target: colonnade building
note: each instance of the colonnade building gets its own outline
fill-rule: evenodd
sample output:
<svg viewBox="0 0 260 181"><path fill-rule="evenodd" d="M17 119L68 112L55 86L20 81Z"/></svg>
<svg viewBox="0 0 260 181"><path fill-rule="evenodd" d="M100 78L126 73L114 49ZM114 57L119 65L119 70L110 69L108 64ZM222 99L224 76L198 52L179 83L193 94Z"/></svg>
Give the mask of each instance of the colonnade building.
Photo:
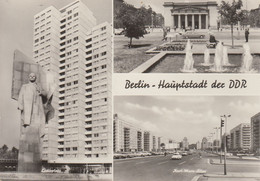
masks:
<svg viewBox="0 0 260 181"><path fill-rule="evenodd" d="M160 137L158 137L153 134L149 131L145 131L143 130L139 127L122 119L116 114L114 115L113 136L113 146L114 152L129 152L154 151L158 151L160 148Z"/></svg>
<svg viewBox="0 0 260 181"><path fill-rule="evenodd" d="M112 49L111 44L112 26L108 23L104 23L97 25L94 15L82 1L78 0L58 10L54 7L47 8L34 16L34 31L33 54L34 61L40 64L45 70L49 70L55 77L57 83L57 87L53 97L52 103L55 110L54 118L50 120L46 128L46 135L43 142L43 159L49 162L62 163L112 163L112 135L111 82L112 84L111 75Z"/></svg>
<svg viewBox="0 0 260 181"><path fill-rule="evenodd" d="M163 7L164 5L164 11L165 25L166 27L184 29L188 27L192 28L193 29L208 29L209 27L213 28L217 28L218 22L218 13L217 6L218 6L216 1L209 1L205 0L199 1L200 0L190 1L183 1L175 0L172 2L164 2Z"/></svg>

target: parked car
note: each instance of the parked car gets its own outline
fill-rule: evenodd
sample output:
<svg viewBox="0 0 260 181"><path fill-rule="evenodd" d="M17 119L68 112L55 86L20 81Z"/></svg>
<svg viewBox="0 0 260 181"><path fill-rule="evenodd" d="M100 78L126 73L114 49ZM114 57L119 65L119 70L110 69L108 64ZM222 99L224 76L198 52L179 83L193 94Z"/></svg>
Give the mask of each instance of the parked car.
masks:
<svg viewBox="0 0 260 181"><path fill-rule="evenodd" d="M182 155L180 155L177 151L175 154L174 152L171 158L173 160L181 160L182 159Z"/></svg>
<svg viewBox="0 0 260 181"><path fill-rule="evenodd" d="M181 154L183 155L181 156L187 156L188 155L187 151L183 151Z"/></svg>
<svg viewBox="0 0 260 181"><path fill-rule="evenodd" d="M124 35L125 34L125 30L121 28L119 29L114 29L114 34L117 35Z"/></svg>
<svg viewBox="0 0 260 181"><path fill-rule="evenodd" d="M197 38L204 39L205 38L205 34L200 33L200 32L189 31L184 33L183 32L182 37L185 39L199 39Z"/></svg>

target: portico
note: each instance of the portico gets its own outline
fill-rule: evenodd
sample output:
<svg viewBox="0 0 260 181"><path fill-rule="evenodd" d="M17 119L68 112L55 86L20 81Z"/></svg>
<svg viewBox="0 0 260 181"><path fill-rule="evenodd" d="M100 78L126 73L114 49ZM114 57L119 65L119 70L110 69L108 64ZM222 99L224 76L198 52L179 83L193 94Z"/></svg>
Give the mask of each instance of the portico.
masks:
<svg viewBox="0 0 260 181"><path fill-rule="evenodd" d="M175 2L169 3L171 2L165 2L164 4L165 14L164 12L165 22L165 26L167 26L173 28L178 28L182 29L186 28L199 29L207 29L210 27L216 27L217 25L217 19L218 15L217 10L217 6L216 2Z"/></svg>

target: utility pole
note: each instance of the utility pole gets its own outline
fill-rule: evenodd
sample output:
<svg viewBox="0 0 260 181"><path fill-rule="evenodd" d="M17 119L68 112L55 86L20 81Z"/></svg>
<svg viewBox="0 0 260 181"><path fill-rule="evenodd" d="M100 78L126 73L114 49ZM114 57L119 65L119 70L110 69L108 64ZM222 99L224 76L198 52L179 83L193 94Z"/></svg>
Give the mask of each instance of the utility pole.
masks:
<svg viewBox="0 0 260 181"><path fill-rule="evenodd" d="M224 121L221 117L220 131L220 163L222 163L222 127L224 127Z"/></svg>
<svg viewBox="0 0 260 181"><path fill-rule="evenodd" d="M226 160L227 145L226 143L227 139L227 118L232 116L230 115L226 116L226 115L221 116L225 118L225 134L224 139L225 137L224 142L224 175L227 175Z"/></svg>

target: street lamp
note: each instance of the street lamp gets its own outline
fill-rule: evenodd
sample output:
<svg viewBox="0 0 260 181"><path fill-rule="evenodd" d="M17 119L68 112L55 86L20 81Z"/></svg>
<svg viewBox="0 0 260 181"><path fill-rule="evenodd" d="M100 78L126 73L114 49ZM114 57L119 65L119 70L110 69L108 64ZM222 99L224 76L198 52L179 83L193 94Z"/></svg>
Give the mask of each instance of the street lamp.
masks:
<svg viewBox="0 0 260 181"><path fill-rule="evenodd" d="M224 122L225 130L225 134L224 139L225 137L224 142L224 175L227 175L226 162L226 157L227 147L226 143L227 139L227 118L232 116L230 115L224 115L220 117L224 118L225 124Z"/></svg>
<svg viewBox="0 0 260 181"><path fill-rule="evenodd" d="M154 24L153 26L153 20L154 14L152 12L151 17L151 22L152 30L153 32L153 28Z"/></svg>
<svg viewBox="0 0 260 181"><path fill-rule="evenodd" d="M218 154L219 143L218 140L218 129L220 129L220 127L216 127L214 128L216 131L216 153Z"/></svg>

